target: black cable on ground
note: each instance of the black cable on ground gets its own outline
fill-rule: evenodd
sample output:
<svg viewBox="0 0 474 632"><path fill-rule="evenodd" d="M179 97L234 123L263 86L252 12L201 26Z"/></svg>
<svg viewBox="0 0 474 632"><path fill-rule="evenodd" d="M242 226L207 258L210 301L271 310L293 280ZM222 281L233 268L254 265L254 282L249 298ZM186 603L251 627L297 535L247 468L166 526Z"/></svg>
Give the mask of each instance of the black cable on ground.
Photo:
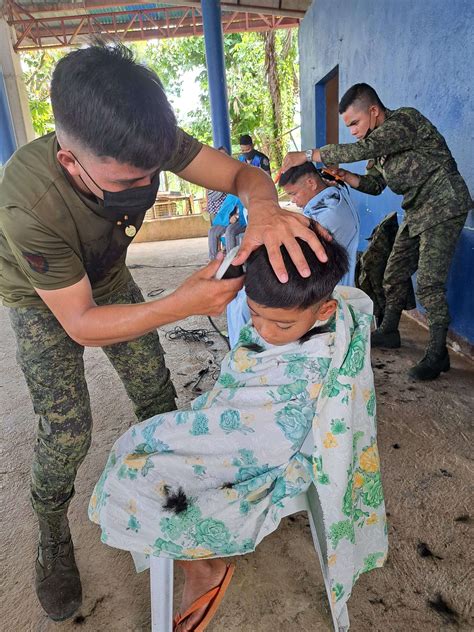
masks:
<svg viewBox="0 0 474 632"><path fill-rule="evenodd" d="M231 349L229 338L229 337L224 334L216 325L210 316L207 317L215 331L224 339L229 350Z"/></svg>
<svg viewBox="0 0 474 632"><path fill-rule="evenodd" d="M229 338L218 328L210 317L208 317L209 320L214 330L203 329L205 328L190 329L186 329L180 326L176 326L171 330L165 331L165 337L171 340L176 340L181 339L187 342L203 342L207 345L212 345L213 341L209 339L209 335L212 335L216 333L220 335L224 340L230 350Z"/></svg>
<svg viewBox="0 0 474 632"><path fill-rule="evenodd" d="M173 329L165 332L165 337L171 340L176 340L181 339L187 342L197 342L201 341L209 345L213 344L213 340L209 340L209 334L214 334L213 330L207 330L202 328L192 329L185 329L179 326L175 326Z"/></svg>

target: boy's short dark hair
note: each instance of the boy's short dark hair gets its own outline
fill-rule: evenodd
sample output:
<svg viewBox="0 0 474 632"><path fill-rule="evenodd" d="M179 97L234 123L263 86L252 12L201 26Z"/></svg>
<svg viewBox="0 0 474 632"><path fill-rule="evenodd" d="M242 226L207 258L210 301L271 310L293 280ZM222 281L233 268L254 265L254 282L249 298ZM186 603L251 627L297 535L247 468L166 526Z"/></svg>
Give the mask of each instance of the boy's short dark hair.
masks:
<svg viewBox="0 0 474 632"><path fill-rule="evenodd" d="M347 250L335 240L328 241L313 228L326 252L329 261L324 263L320 262L307 242L297 238L299 244L311 270L311 276L304 278L299 274L286 248L282 245L281 250L285 266L288 273L288 279L287 283L281 283L276 276L271 266L265 246L260 246L248 257L245 280L245 290L248 297L262 306L276 308L296 308L305 309L320 302L329 297L337 284L349 269Z"/></svg>
<svg viewBox="0 0 474 632"><path fill-rule="evenodd" d="M347 109L357 101L361 106L366 107L373 105L377 105L384 110L386 109L374 88L365 83L358 83L349 88L342 97L339 103L339 114L343 114Z"/></svg>
<svg viewBox="0 0 474 632"><path fill-rule="evenodd" d="M122 163L130 164L138 168L147 169L164 164L173 152L177 128L176 118L159 79L155 73L136 62L131 51L121 44L95 44L89 47L71 52L59 61L53 73L51 88L51 99L57 127L76 140L95 155L101 157L108 156Z"/></svg>
<svg viewBox="0 0 474 632"><path fill-rule="evenodd" d="M303 176L310 175L320 177L320 175L318 171L312 162L307 161L301 165L296 166L289 169L281 174L279 180L279 184L282 188L288 184L294 184Z"/></svg>

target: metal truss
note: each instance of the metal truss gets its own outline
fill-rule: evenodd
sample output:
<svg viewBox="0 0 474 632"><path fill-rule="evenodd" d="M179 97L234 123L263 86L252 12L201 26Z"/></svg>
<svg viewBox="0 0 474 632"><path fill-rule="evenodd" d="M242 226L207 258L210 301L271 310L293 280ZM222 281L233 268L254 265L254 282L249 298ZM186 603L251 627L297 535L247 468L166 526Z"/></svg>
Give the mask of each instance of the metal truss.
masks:
<svg viewBox="0 0 474 632"><path fill-rule="evenodd" d="M141 40L196 36L203 35L203 21L201 9L196 6L169 6L157 8L131 8L129 3L122 3L118 0L111 6L106 6L103 10L94 8L90 13L82 7L75 8L73 4L56 4L54 10L40 11L40 5L24 7L19 0L6 0L6 19L13 29L15 38L13 45L16 52L22 51L75 46L85 41L92 35L108 36L123 41L137 41ZM222 25L224 34L236 32L263 31L285 28L293 28L299 26L300 18L295 16L269 14L255 8L251 11L243 11L241 6L222 3Z"/></svg>

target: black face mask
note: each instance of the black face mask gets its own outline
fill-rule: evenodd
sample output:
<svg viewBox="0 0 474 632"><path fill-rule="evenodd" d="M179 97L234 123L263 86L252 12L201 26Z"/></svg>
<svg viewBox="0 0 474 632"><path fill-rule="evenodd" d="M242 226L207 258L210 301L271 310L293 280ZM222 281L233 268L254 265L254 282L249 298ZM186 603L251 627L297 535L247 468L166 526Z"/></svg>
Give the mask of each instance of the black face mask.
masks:
<svg viewBox="0 0 474 632"><path fill-rule="evenodd" d="M245 158L247 160L251 160L255 157L256 153L256 150L254 149L251 150L242 154Z"/></svg>
<svg viewBox="0 0 474 632"><path fill-rule="evenodd" d="M95 212L106 219L113 221L121 220L126 215L133 220L147 211L155 203L160 181L159 177L160 175L159 170L154 174L149 185L131 188L116 192L112 192L102 189L89 174L75 156L71 153L97 188L101 190L103 196L103 200L99 200L99 208ZM90 190L82 178L81 179L85 186Z"/></svg>
<svg viewBox="0 0 474 632"><path fill-rule="evenodd" d="M367 131L363 137L362 136L362 140L365 140L372 132L375 128L376 127L372 128L372 116L370 113L369 118L369 126Z"/></svg>
<svg viewBox="0 0 474 632"><path fill-rule="evenodd" d="M156 172L149 185L139 187L131 188L116 192L102 191L104 198L103 203L103 207L106 212L122 216L126 214L131 217L136 217L144 213L153 206L156 200L160 182L159 172Z"/></svg>

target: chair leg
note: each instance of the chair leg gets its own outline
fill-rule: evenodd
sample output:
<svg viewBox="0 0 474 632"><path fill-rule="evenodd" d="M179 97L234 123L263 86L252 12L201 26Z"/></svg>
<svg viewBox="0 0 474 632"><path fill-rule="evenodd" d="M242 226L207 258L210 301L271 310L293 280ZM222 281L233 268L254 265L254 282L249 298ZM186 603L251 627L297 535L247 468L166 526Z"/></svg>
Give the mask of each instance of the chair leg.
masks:
<svg viewBox="0 0 474 632"><path fill-rule="evenodd" d="M320 563L332 617L335 632L348 632L350 624L347 605L344 606L339 617L336 617L332 602L332 598L328 575L327 556L324 532L324 526L322 520L322 510L316 489L309 487L307 494L307 499L309 507L308 515L313 541Z"/></svg>
<svg viewBox="0 0 474 632"><path fill-rule="evenodd" d="M154 556L150 556L150 576L152 632L172 632L173 626L173 560L171 559Z"/></svg>
<svg viewBox="0 0 474 632"><path fill-rule="evenodd" d="M350 626L350 622L348 612L347 605L345 604L338 619L337 620L338 628L338 632L348 632Z"/></svg>

